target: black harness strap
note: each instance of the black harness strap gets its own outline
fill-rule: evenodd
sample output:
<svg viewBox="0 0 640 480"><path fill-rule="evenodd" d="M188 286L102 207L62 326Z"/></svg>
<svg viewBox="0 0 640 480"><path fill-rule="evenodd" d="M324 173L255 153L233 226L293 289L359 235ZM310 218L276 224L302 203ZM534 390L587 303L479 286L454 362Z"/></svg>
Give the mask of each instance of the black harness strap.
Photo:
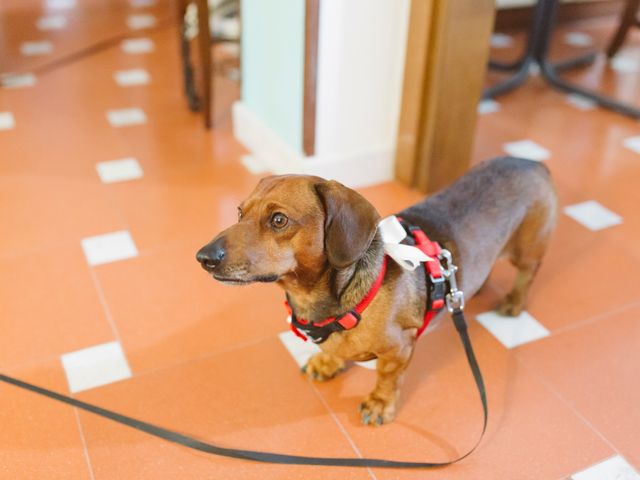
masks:
<svg viewBox="0 0 640 480"><path fill-rule="evenodd" d="M488 417L487 401L483 378L473 351L467 329L467 325L462 310L458 309L453 312L453 321L462 341L469 364L481 399L484 416L482 432L478 441L473 448L464 455L452 461L444 462L417 462L364 458L316 457L283 454L222 447L209 443L108 410L5 375L0 374L0 381L67 404L170 442L213 455L249 460L259 462L279 464L355 467L407 468L432 468L443 467L457 462L467 457L477 448L486 430Z"/></svg>

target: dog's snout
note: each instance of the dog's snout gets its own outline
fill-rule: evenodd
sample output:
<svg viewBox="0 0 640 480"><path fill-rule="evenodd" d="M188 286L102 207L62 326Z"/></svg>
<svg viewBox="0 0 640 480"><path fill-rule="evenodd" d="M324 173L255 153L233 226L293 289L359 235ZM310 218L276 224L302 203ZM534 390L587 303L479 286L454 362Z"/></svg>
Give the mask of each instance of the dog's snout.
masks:
<svg viewBox="0 0 640 480"><path fill-rule="evenodd" d="M211 270L216 268L224 258L225 254L224 243L224 238L222 237L206 245L199 250L196 255L197 261L201 263L202 267L207 270Z"/></svg>

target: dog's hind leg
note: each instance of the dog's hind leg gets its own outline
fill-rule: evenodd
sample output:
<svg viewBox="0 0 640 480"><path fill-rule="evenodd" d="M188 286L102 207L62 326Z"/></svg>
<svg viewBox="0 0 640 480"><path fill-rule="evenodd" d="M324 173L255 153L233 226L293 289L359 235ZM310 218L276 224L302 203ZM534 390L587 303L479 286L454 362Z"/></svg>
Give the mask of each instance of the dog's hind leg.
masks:
<svg viewBox="0 0 640 480"><path fill-rule="evenodd" d="M518 316L526 306L528 293L529 288L540 265L540 261L518 261L515 265L518 270L513 288L498 305L496 309L501 315L510 316Z"/></svg>
<svg viewBox="0 0 640 480"><path fill-rule="evenodd" d="M530 286L539 268L548 244L551 232L555 224L555 203L552 202L548 205L532 208L509 242L506 251L512 264L518 269L512 289L499 304L496 309L500 314L508 316L518 316L525 307Z"/></svg>

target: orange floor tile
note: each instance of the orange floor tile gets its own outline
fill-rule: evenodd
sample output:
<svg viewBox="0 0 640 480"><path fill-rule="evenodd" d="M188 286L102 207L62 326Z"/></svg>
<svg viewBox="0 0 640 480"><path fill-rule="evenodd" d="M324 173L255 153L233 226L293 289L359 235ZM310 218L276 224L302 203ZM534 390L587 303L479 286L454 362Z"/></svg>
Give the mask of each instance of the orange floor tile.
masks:
<svg viewBox="0 0 640 480"><path fill-rule="evenodd" d="M78 0L73 10L47 11L39 0L6 0L0 4L0 43L3 72L36 72L35 86L0 90L0 112L12 112L16 127L0 131L0 371L69 394L71 372L61 359L90 352L97 365L116 355L121 367L103 385L73 393L74 397L225 446L254 448L285 453L443 461L465 452L475 441L481 427L481 407L458 339L448 320L421 340L406 377L398 420L379 429L361 426L356 407L375 382L375 372L356 365L329 383L307 381L277 335L287 330L282 293L274 286L227 287L212 281L195 263L195 250L236 218L236 207L258 181L239 161L246 152L233 137L229 107L239 95L238 85L225 77L216 78L215 129L206 132L199 116L188 111L182 91L173 1L158 0L155 6L134 9L127 0ZM506 142L530 139L549 151L548 165L557 183L561 209L556 233L530 295L529 314L546 329L545 337L509 349L474 317L491 310L509 288L515 272L501 260L484 288L468 305L470 330L487 385L490 415L486 436L475 454L446 470L431 471L273 466L206 456L0 383L0 479L187 479L214 478L529 479L562 480L617 455L640 472L640 327L640 189L640 154L624 147L625 139L640 135L639 122L599 109L580 111L534 77L523 88L498 99L499 111L479 116L473 162L503 154ZM568 75L573 79L632 101L640 100L639 74L614 72L601 58L594 66ZM88 264L83 239L124 231L132 242L126 259ZM359 190L386 216L420 199L423 195L394 182ZM621 224L593 232L561 212L564 207L593 199L622 218ZM565 45L561 38L569 30L590 33L596 49L604 47L615 23L608 19L564 26L556 37L553 57L562 58L586 50ZM50 70L48 66L85 47L125 35L153 40L154 51L137 55L124 54L118 43ZM143 177L116 183L102 183L96 172L97 163L135 157ZM148 120L142 125L114 128L107 121L107 109L142 108ZM150 84L122 88L113 81L114 71L144 68L152 78ZM54 52L38 58L20 55L21 42L51 40ZM124 20L132 13L154 14L157 27L130 33ZM40 31L35 27L38 16L63 14L69 23L64 30ZM633 33L623 53L640 64L640 34ZM495 59L515 58L523 36L515 32L513 48L492 50ZM487 83L500 77L490 72Z"/></svg>

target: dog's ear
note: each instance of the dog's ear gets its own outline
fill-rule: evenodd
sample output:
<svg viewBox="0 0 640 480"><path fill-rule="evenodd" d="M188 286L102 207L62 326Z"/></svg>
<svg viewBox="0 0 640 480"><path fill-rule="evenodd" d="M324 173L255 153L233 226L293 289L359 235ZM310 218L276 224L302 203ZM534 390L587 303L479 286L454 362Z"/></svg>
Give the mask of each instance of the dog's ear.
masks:
<svg viewBox="0 0 640 480"><path fill-rule="evenodd" d="M325 251L331 265L338 269L347 267L359 259L366 251L374 237L380 216L373 206L366 199L356 192L333 180L316 184L315 188L325 211L324 236Z"/></svg>

